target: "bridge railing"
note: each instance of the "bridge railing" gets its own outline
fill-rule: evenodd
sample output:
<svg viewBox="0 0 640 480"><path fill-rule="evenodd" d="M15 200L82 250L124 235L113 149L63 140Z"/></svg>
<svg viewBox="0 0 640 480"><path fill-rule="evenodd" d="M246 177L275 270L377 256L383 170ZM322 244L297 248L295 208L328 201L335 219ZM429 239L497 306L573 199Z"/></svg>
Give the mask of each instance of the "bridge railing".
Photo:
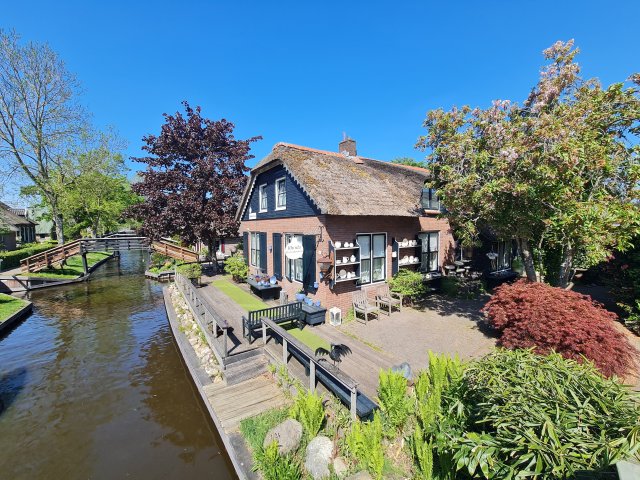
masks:
<svg viewBox="0 0 640 480"><path fill-rule="evenodd" d="M228 333L229 325L226 320L219 316L209 305L203 298L191 281L191 280L176 272L175 277L175 283L179 291L181 292L194 315L195 321L202 330L208 344L214 353L220 365L224 368L225 360L228 356ZM220 332L223 338L220 341Z"/></svg>
<svg viewBox="0 0 640 480"><path fill-rule="evenodd" d="M81 240L75 240L52 248L40 253L31 256L21 260L21 265L22 269L31 272L50 266L52 264L62 261L71 256L81 253Z"/></svg>
<svg viewBox="0 0 640 480"><path fill-rule="evenodd" d="M199 259L199 254L187 248L176 245L170 244L163 241L154 241L151 245L153 250L166 256L168 256L185 261L192 262L197 262Z"/></svg>

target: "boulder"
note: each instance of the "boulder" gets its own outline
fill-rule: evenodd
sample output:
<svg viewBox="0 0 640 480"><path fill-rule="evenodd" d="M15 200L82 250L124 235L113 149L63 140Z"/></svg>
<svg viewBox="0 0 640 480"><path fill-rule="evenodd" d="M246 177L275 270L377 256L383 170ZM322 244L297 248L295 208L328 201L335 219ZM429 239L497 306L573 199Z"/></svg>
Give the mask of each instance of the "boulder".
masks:
<svg viewBox="0 0 640 480"><path fill-rule="evenodd" d="M334 446L332 440L324 436L317 436L310 441L306 449L305 460L304 464L307 471L312 477L314 480L318 480L330 477L329 464L331 460Z"/></svg>
<svg viewBox="0 0 640 480"><path fill-rule="evenodd" d="M345 480L373 480L370 474L365 470L358 472L357 473L345 478Z"/></svg>
<svg viewBox="0 0 640 480"><path fill-rule="evenodd" d="M343 478L345 477L348 470L348 466L346 462L343 457L337 456L333 461L333 469L335 473L339 478Z"/></svg>
<svg viewBox="0 0 640 480"><path fill-rule="evenodd" d="M268 431L263 444L265 448L275 441L278 443L278 450L281 455L289 453L296 450L299 447L302 436L303 427L299 422L294 419L288 419Z"/></svg>

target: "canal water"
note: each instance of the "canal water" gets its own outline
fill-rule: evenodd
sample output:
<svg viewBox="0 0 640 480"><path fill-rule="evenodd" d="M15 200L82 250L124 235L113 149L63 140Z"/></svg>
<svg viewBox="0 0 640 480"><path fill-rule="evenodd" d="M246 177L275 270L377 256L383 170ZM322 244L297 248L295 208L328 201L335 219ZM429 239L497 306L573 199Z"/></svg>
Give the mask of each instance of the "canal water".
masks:
<svg viewBox="0 0 640 480"><path fill-rule="evenodd" d="M144 255L136 253L126 253L100 267L89 282L31 292L30 299L34 304L34 313L0 341L0 478L5 479L214 479L236 478L216 431L191 382L175 345L165 312L161 285L144 278Z"/></svg>

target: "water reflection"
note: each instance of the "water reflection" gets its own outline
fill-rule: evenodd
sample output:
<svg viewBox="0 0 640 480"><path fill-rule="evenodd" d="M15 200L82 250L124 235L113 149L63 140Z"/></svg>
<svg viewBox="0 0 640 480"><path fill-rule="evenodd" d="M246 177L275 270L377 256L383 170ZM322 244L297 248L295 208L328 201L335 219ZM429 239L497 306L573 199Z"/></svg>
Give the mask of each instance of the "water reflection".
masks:
<svg viewBox="0 0 640 480"><path fill-rule="evenodd" d="M118 261L109 262L91 282L34 292L30 296L34 304L34 314L0 342L0 460L2 478L56 479L93 478L233 478L226 460L222 454L214 430L197 399L174 345L166 319L160 286L144 279L139 273L142 255L127 254Z"/></svg>

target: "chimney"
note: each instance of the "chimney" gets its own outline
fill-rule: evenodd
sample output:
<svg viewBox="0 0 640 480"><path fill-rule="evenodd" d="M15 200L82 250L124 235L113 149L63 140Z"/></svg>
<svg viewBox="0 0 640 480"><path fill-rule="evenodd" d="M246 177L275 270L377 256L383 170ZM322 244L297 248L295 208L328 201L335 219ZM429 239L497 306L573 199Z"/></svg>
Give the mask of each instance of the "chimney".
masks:
<svg viewBox="0 0 640 480"><path fill-rule="evenodd" d="M345 155L345 156L349 156L356 157L357 155L356 145L356 141L350 138L345 134L343 134L343 140L339 144L339 152Z"/></svg>

